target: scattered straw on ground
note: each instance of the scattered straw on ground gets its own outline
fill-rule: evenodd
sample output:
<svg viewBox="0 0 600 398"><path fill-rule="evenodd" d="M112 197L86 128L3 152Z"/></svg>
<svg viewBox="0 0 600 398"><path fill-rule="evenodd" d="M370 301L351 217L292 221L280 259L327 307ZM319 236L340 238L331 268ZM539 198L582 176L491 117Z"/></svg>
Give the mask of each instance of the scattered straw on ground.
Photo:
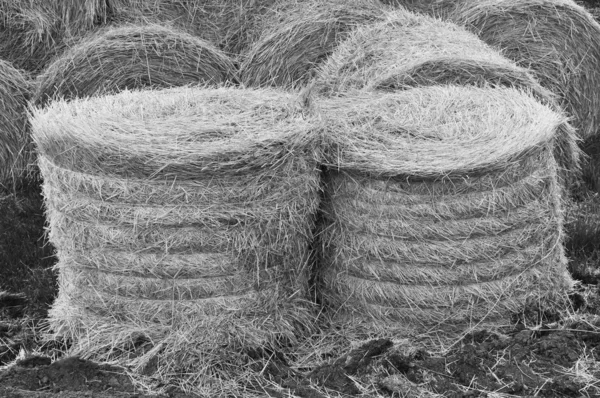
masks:
<svg viewBox="0 0 600 398"><path fill-rule="evenodd" d="M324 60L355 26L381 20L387 8L377 0L328 1L324 0L316 0L308 2L295 2L270 15L274 23L263 22L266 27L256 42L245 55L240 67L241 81L248 86L267 86L300 87L310 79L316 65Z"/></svg>
<svg viewBox="0 0 600 398"><path fill-rule="evenodd" d="M0 184L10 188L18 180L25 176L28 163L31 159L31 142L29 134L29 126L26 115L26 104L31 95L32 85L25 73L13 67L10 63L0 60Z"/></svg>
<svg viewBox="0 0 600 398"><path fill-rule="evenodd" d="M208 43L186 33L156 25L109 28L93 34L70 48L52 63L38 78L38 86L32 102L37 105L43 105L51 99L59 97L67 98L86 97L128 89L147 87L161 88L194 84L207 84L218 85L236 80L233 64L229 57Z"/></svg>
<svg viewBox="0 0 600 398"><path fill-rule="evenodd" d="M251 371L253 353L289 344L311 329L315 318L308 303L308 250L312 237L320 183L316 161L320 150L302 106L293 95L272 90L243 90L231 88L183 88L158 91L123 92L118 95L56 102L33 111L32 125L39 152L51 242L58 248L60 293L49 315L55 331L74 341L71 354L120 363L135 373L196 391L239 392Z"/></svg>

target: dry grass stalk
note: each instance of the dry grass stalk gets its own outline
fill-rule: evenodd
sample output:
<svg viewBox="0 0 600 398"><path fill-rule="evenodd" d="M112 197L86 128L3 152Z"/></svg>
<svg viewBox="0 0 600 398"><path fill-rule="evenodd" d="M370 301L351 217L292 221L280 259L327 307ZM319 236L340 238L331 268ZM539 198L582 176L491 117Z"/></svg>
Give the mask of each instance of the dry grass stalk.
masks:
<svg viewBox="0 0 600 398"><path fill-rule="evenodd" d="M73 352L91 358L113 360L139 370L144 368L125 346L137 335L149 337L152 354L145 358L162 364L148 372L153 377L189 388L218 388L197 380L198 372L221 383L240 383L241 368L250 362L243 350L276 348L278 342L291 342L311 328L314 317L307 302L308 246L312 240L313 220L319 201L319 180L316 158L319 150L307 117L293 95L271 90L243 90L231 88L182 88L159 91L125 92L112 96L56 102L33 111L32 126L39 151L49 226L49 238L59 251L60 294L50 314L54 330L74 340ZM187 346L172 347L181 335L186 335ZM195 365L185 360L193 354ZM158 328L149 335L154 324Z"/></svg>
<svg viewBox="0 0 600 398"><path fill-rule="evenodd" d="M330 157L324 161L328 166L345 170L354 170L380 177L439 178L456 175L473 177L491 172L504 170L524 158L538 154L556 141L556 130L566 122L566 117L539 103L533 97L515 89L495 89L454 86L434 86L408 90L390 94L359 92L349 96L320 101L315 107L322 114L326 137L332 147Z"/></svg>
<svg viewBox="0 0 600 398"><path fill-rule="evenodd" d="M31 101L38 106L58 97L67 99L94 96L129 89L148 87L161 88L196 84L219 85L236 79L233 64L229 57L208 43L189 34L157 25L110 28L99 31L77 43L62 54L38 77L37 89Z"/></svg>
<svg viewBox="0 0 600 398"><path fill-rule="evenodd" d="M471 85L481 87L512 87L530 91L540 102L550 105L560 113L556 98L553 93L538 83L534 75L527 69L516 65L462 27L423 15L418 15L401 8L388 14L385 20L355 29L318 69L315 84L316 92L326 96L338 96L350 90L381 91L393 91L433 85ZM556 155L563 170L560 177L571 184L579 173L579 150L573 137L575 133L570 125L564 123L557 138L559 144L555 146Z"/></svg>
<svg viewBox="0 0 600 398"><path fill-rule="evenodd" d="M118 0L112 1L106 17L109 22L116 23L157 23L163 25L170 25L185 30L202 39L211 42L229 54L236 55L247 49L256 37L256 31L260 30L260 22L264 16L278 0L193 0L189 1L173 0L155 0L151 2L140 0Z"/></svg>
<svg viewBox="0 0 600 398"><path fill-rule="evenodd" d="M47 1L25 0L0 0L0 57L11 61L18 67L37 74L45 67L50 60L64 49L64 41L71 37L81 35L93 27L99 15L106 11L106 2L97 0L69 0Z"/></svg>
<svg viewBox="0 0 600 398"><path fill-rule="evenodd" d="M262 15L266 13L275 0L126 0L113 0L109 2L102 0L60 0L43 2L34 0L0 0L0 52L0 56L12 62L19 67L37 73L43 70L52 59L79 40L105 26L116 26L126 24L147 25L156 24L185 31L220 48L228 53L237 54L247 47L255 35L256 26Z"/></svg>
<svg viewBox="0 0 600 398"><path fill-rule="evenodd" d="M32 85L25 73L13 67L10 63L0 60L0 184L8 188L26 175L28 163L31 161L32 155L31 140L29 134L29 124L26 117L26 107L32 91Z"/></svg>
<svg viewBox="0 0 600 398"><path fill-rule="evenodd" d="M206 89L185 89L151 92L129 92L88 101L55 102L47 110L37 109L31 122L40 153L60 167L99 176L137 178L160 181L167 179L171 181L208 180L218 175L237 176L264 169L268 173L268 166L281 164L287 167L311 167L316 149L310 130L312 124L302 115L303 109L291 94L270 90L241 90L230 88ZM312 156L299 156L303 150ZM294 162L285 162L292 157Z"/></svg>
<svg viewBox="0 0 600 398"><path fill-rule="evenodd" d="M349 33L347 39L338 46L327 60L318 69L316 80L316 89L325 95L339 95L352 89L371 90L404 90L414 87L449 84L482 86L489 85L514 87L533 91L540 99L550 100L553 95L539 85L527 69L520 68L465 29L452 23L412 13L401 8L387 13L383 20L372 24L360 27Z"/></svg>
<svg viewBox="0 0 600 398"><path fill-rule="evenodd" d="M307 3L299 1L270 14L273 21L270 25L264 21L266 27L258 39L245 55L240 67L240 79L247 86L264 86L301 87L312 77L317 64L323 61L348 34L356 26L373 22L383 19L387 9L377 0L328 1L324 0L315 0Z"/></svg>
<svg viewBox="0 0 600 398"><path fill-rule="evenodd" d="M449 13L449 19L454 22L463 25L475 33L484 41L494 47L502 50L503 55L520 65L531 70L542 85L560 97L562 106L574 119L573 124L581 136L586 138L596 134L600 127L600 96L596 88L600 85L600 71L598 67L600 63L600 26L586 10L571 0L492 0L480 1L462 0L453 12Z"/></svg>
<svg viewBox="0 0 600 398"><path fill-rule="evenodd" d="M325 136L332 148L326 155L329 170L325 179L324 228L321 237L323 267L318 277L324 301L336 312L335 322L375 323L379 329L424 331L441 324L465 325L474 322L502 323L529 299L540 300L562 295L570 285L563 248L562 187L557 180L558 168L553 151L558 128L566 122L563 116L540 104L529 94L512 88L438 87L412 88L392 94L351 91L352 95L324 100L313 106L322 112ZM520 145L503 144L509 141ZM463 150L471 154L463 157Z"/></svg>

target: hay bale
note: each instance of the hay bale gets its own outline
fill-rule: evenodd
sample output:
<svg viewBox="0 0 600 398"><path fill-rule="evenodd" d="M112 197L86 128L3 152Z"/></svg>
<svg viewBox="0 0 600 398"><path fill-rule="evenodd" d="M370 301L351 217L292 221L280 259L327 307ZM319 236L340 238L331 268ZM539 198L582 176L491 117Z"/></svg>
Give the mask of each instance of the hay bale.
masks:
<svg viewBox="0 0 600 398"><path fill-rule="evenodd" d="M101 360L116 361L155 379L213 395L238 388L236 383L248 375L249 349L277 349L279 343L288 344L311 329L314 316L307 301L309 249L319 200L319 178L315 154L319 150L301 106L291 94L269 90L244 90L229 88L182 88L159 91L123 92L117 95L80 100L54 102L46 108L36 108L31 121L38 150L49 226L49 239L58 249L60 294L50 312L52 328L73 341L72 353ZM147 343L144 352L132 356L131 342L140 339Z"/></svg>
<svg viewBox="0 0 600 398"><path fill-rule="evenodd" d="M26 175L28 163L31 157L29 130L26 114L26 105L31 95L32 85L25 73L13 67L10 63L0 60L0 184L8 188Z"/></svg>
<svg viewBox="0 0 600 398"><path fill-rule="evenodd" d="M318 277L324 302L334 313L336 322L355 324L363 322L366 327L417 333L437 328L481 324L499 324L521 309L528 300L559 300L571 284L562 243L562 189L557 179L558 168L553 153L557 131L567 118L538 102L530 94L511 88L484 88L453 86L431 86L390 93L354 93L350 96L325 99L314 105L322 117L330 152L325 155L327 168L323 210L325 218L322 235L323 266Z"/></svg>
<svg viewBox="0 0 600 398"><path fill-rule="evenodd" d="M297 2L272 15L273 23L264 22L266 27L254 45L249 49L240 66L240 79L246 86L268 86L299 87L305 84L312 76L315 66L324 60L347 35L356 26L382 20L387 9L377 0L328 1L316 0L309 2Z"/></svg>
<svg viewBox="0 0 600 398"><path fill-rule="evenodd" d="M151 2L143 0L120 0L111 2L106 18L109 23L152 23L172 26L188 32L202 39L210 42L229 54L237 55L247 48L255 37L255 31L260 20L277 0L194 0L183 2L179 0L155 0Z"/></svg>
<svg viewBox="0 0 600 398"><path fill-rule="evenodd" d="M512 87L530 91L540 101L560 111L554 95L539 84L533 75L527 69L517 66L465 29L450 23L422 15L418 15L401 8L387 14L386 20L356 29L347 38L318 69L314 91L324 96L344 95L343 93L354 90L387 92L434 85L471 85L479 87ZM555 148L561 171L561 178L570 184L578 178L580 151L573 137L574 133L571 127L563 125L557 138L559 143Z"/></svg>
<svg viewBox="0 0 600 398"><path fill-rule="evenodd" d="M489 45L502 50L503 55L520 65L531 70L542 85L560 97L561 104L568 113L574 117L573 123L581 137L587 138L597 133L600 126L600 97L596 88L600 85L600 39L600 24L582 7L570 0L536 0L466 1L462 0L448 18L453 22L463 25L476 34Z"/></svg>
<svg viewBox="0 0 600 398"><path fill-rule="evenodd" d="M106 14L106 2L98 0L71 0L49 1L17 0L3 0L0 4L0 58L9 60L20 68L36 74L43 70L53 57L61 53L65 46L65 42L74 37L80 36L91 29L99 23L103 22L102 16Z"/></svg>
<svg viewBox="0 0 600 398"><path fill-rule="evenodd" d="M191 84L206 84L219 85L236 79L232 61L224 54L206 42L183 32L155 25L110 28L97 32L70 48L52 63L38 78L38 86L32 101L36 105L45 105L49 100L59 97L68 99L91 96L114 92L126 89L149 87L159 88L181 86Z"/></svg>

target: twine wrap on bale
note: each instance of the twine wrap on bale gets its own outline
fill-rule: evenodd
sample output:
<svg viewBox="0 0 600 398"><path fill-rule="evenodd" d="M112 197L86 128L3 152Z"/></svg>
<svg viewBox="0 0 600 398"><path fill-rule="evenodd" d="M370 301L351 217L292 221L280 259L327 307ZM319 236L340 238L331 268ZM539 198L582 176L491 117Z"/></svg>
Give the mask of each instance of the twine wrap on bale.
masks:
<svg viewBox="0 0 600 398"><path fill-rule="evenodd" d="M52 63L38 78L38 86L32 101L36 105L40 106L57 97L69 99L93 96L129 89L146 87L161 88L198 84L206 84L217 85L236 80L233 64L229 57L208 43L187 33L157 25L127 26L102 30L91 35L70 48Z"/></svg>
<svg viewBox="0 0 600 398"><path fill-rule="evenodd" d="M386 20L356 29L347 38L318 69L314 90L324 96L342 95L352 90L371 91L396 91L425 86L450 84L483 87L512 87L530 91L538 100L559 110L553 93L542 87L528 70L517 66L462 27L426 16L414 14L402 8L388 13ZM575 132L565 123L559 130L555 151L561 170L561 178L570 183L579 172L580 151L574 138Z"/></svg>
<svg viewBox="0 0 600 398"><path fill-rule="evenodd" d="M448 16L451 21L463 25L475 33L484 41L494 47L502 50L503 55L524 67L530 68L542 85L560 97L561 104L568 113L574 117L573 125L584 139L598 133L600 126L600 95L597 89L600 85L600 24L582 7L570 0L504 0L466 1L462 0Z"/></svg>
<svg viewBox="0 0 600 398"><path fill-rule="evenodd" d="M0 60L0 185L10 186L25 176L27 172L27 165L31 157L29 126L26 115L26 104L31 95L32 85L25 73L13 67L10 63Z"/></svg>
<svg viewBox="0 0 600 398"><path fill-rule="evenodd" d="M327 168L323 210L325 219L322 240L323 266L319 278L323 299L339 322L411 333L422 332L444 324L444 329L476 324L499 324L521 309L527 300L558 300L571 284L562 245L562 195L552 148L557 129L566 119L524 92L511 88L498 89L452 86L433 86L392 93L353 93L353 97L341 97L324 100L314 105L322 116L331 151L325 155Z"/></svg>
<svg viewBox="0 0 600 398"><path fill-rule="evenodd" d="M49 225L49 239L58 248L60 293L50 313L52 327L73 341L72 352L87 357L118 362L138 373L189 388L234 388L236 380L247 376L248 349L276 349L278 342L288 344L311 329L313 314L306 300L308 292L308 254L319 197L319 179L316 156L319 150L308 118L291 94L269 90L242 90L230 88L182 88L159 91L129 92L86 100L58 101L34 111L32 124L37 145ZM146 347L142 354L127 347L140 338Z"/></svg>
<svg viewBox="0 0 600 398"><path fill-rule="evenodd" d="M361 0L341 1L315 0L310 2L295 2L292 6L284 7L272 17L274 21L271 25L265 22L266 27L256 42L245 55L240 67L240 79L246 86L276 86L295 88L303 86L312 76L316 65L324 60L347 35L356 26L384 19L387 8L377 0Z"/></svg>

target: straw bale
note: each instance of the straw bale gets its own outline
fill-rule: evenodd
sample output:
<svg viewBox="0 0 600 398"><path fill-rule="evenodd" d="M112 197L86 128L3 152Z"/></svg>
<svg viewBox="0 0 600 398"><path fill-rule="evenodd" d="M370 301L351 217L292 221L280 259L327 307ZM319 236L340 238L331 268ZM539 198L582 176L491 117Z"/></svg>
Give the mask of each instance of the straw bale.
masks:
<svg viewBox="0 0 600 398"><path fill-rule="evenodd" d="M511 183L506 178L514 173L495 173L497 184L490 177L493 173L475 177L467 177L462 180L443 178L432 181L419 181L413 182L408 179L395 178L373 179L355 172L331 172L328 182L328 189L335 196L337 201L359 212L370 213L375 207L381 215L393 216L402 213L406 217L425 217L434 209L438 219L452 219L470 216L494 216L503 214L533 201L547 193L551 183L552 164L547 155L546 158L535 158L539 169L528 176L517 178Z"/></svg>
<svg viewBox="0 0 600 398"><path fill-rule="evenodd" d="M245 55L240 66L240 80L247 86L264 86L301 87L310 79L317 64L323 61L348 34L356 26L369 23L383 19L387 9L377 0L360 0L344 1L315 0L308 2L294 2L292 6L283 8L280 13L273 13L272 17L273 23L264 22L266 27L258 39Z"/></svg>
<svg viewBox="0 0 600 398"><path fill-rule="evenodd" d="M38 78L38 86L31 102L39 106L57 97L62 97L67 99L93 96L128 89L147 87L161 88L197 84L219 85L236 79L233 64L229 57L208 43L187 33L156 25L128 26L103 29L87 37L68 49L49 65Z"/></svg>
<svg viewBox="0 0 600 398"><path fill-rule="evenodd" d="M123 347L137 335L147 335L153 324L161 327L150 334L154 360L162 364L150 373L154 378L190 388L211 387L195 381L200 368L203 377L216 377L219 383L237 383L249 358L239 359L249 349L273 349L292 342L311 330L315 317L307 300L309 251L319 199L318 143L311 122L293 94L267 89L246 90L229 88L184 87L156 91L124 92L111 96L58 101L32 111L31 121L39 154L49 231L48 237L58 250L60 295L51 310L51 324L56 332L74 340L73 353L97 359L107 358L128 366L138 367ZM182 342L173 334L189 336L188 348L170 346ZM196 362L184 360L192 352ZM106 344L112 353L106 357Z"/></svg>
<svg viewBox="0 0 600 398"><path fill-rule="evenodd" d="M562 186L558 179L559 168L553 148L560 127L565 121L565 116L538 102L530 93L511 88L486 88L458 86L431 86L390 93L352 91L350 95L322 100L313 106L322 112L324 135L331 150L325 154L327 169L324 179L323 218L319 255L323 264L317 276L322 300L335 315L335 324L373 325L388 330L420 332L440 324L462 325L481 322L501 323L528 301L551 299L565 293L572 282L567 272L563 246Z"/></svg>
<svg viewBox="0 0 600 398"><path fill-rule="evenodd" d="M482 86L487 85L507 86L531 90L540 98L548 100L553 97L552 93L540 86L527 69L519 67L465 29L452 23L412 13L403 8L388 13L383 21L360 27L349 33L347 39L341 43L318 69L316 80L316 88L325 95L338 95L352 89L379 90L404 90L414 87L449 84Z"/></svg>
<svg viewBox="0 0 600 398"><path fill-rule="evenodd" d="M170 25L187 31L192 34L217 46L227 53L234 55L239 54L251 44L260 28L262 18L277 1L273 0L190 0L183 2L179 0L155 0L151 2L143 0L119 0L111 2L107 15L107 20L113 23L157 23L163 25Z"/></svg>
<svg viewBox="0 0 600 398"><path fill-rule="evenodd" d="M536 99L560 112L555 95L538 83L535 76L525 67L519 67L462 27L423 15L418 15L401 8L388 14L384 21L357 28L336 49L318 69L315 80L315 92L325 96L338 96L350 90L379 91L393 91L433 85L472 85L480 87L512 87L531 92ZM557 137L556 154L562 169L561 176L567 183L572 183L579 174L579 150L573 128L565 121Z"/></svg>
<svg viewBox="0 0 600 398"><path fill-rule="evenodd" d="M285 167L292 167L295 162L306 167L312 167L312 163L299 155L299 151L315 151L308 145L310 124L302 115L302 108L290 94L267 90L240 90L231 88L201 90L185 89L156 92L125 92L118 96L109 96L91 101L55 102L46 110L37 108L31 121L39 151L56 165L71 170L97 175L158 180L168 178L178 180L209 179L217 175L242 175L274 165L281 164ZM284 162L293 156L294 162Z"/></svg>
<svg viewBox="0 0 600 398"><path fill-rule="evenodd" d="M76 251L59 251L57 256L67 263L72 264L74 268L90 268L123 276L152 277L159 279L166 279L181 278L186 279L207 277L206 278L231 275L240 267L234 256L221 252L195 252L167 253L161 252L110 250L110 248L101 248Z"/></svg>
<svg viewBox="0 0 600 398"><path fill-rule="evenodd" d="M327 138L332 146L330 158L325 160L328 166L345 170L355 170L375 176L407 176L419 178L437 178L441 176L464 175L475 176L504 169L524 158L548 149L555 140L557 128L566 122L566 117L541 104L529 95L514 89L495 89L455 86L431 86L387 94L364 92L357 92L351 97L342 97L320 102L315 105L323 115Z"/></svg>
<svg viewBox="0 0 600 398"><path fill-rule="evenodd" d="M290 175L283 175L276 170L266 169L255 175L232 175L225 179L205 179L181 180L174 184L166 179L162 180L151 180L139 178L117 178L83 173L56 166L42 157L38 161L40 169L49 183L57 189L72 195L84 196L91 201L102 202L105 207L113 203L120 204L153 206L164 205L168 202L170 206L180 206L193 205L199 202L215 203L215 205L252 203L258 201L276 201L282 193L280 187L285 185L287 190L284 194L291 196L301 197L306 176L302 175L304 165L295 163L288 168Z"/></svg>
<svg viewBox="0 0 600 398"><path fill-rule="evenodd" d="M27 165L31 159L31 140L29 136L29 126L26 115L26 104L31 95L32 86L26 74L13 67L10 63L0 60L0 185L11 185L26 174Z"/></svg>
<svg viewBox="0 0 600 398"><path fill-rule="evenodd" d="M520 65L531 70L542 85L560 97L562 106L574 118L573 124L581 136L586 138L596 134L600 126L600 96L596 88L600 85L600 71L598 67L600 63L600 24L582 7L570 0L506 0L466 1L462 0L449 16L450 21L463 25L476 34L489 45L502 50L503 55Z"/></svg>
<svg viewBox="0 0 600 398"><path fill-rule="evenodd" d="M61 1L9 0L1 0L0 5L0 57L14 64L17 68L26 70L35 74L42 70L45 66L63 47L63 39L66 27L63 21L61 5L67 2ZM70 22L87 24L87 21L76 18ZM83 10L80 6L71 11ZM66 6L64 11L68 13Z"/></svg>

